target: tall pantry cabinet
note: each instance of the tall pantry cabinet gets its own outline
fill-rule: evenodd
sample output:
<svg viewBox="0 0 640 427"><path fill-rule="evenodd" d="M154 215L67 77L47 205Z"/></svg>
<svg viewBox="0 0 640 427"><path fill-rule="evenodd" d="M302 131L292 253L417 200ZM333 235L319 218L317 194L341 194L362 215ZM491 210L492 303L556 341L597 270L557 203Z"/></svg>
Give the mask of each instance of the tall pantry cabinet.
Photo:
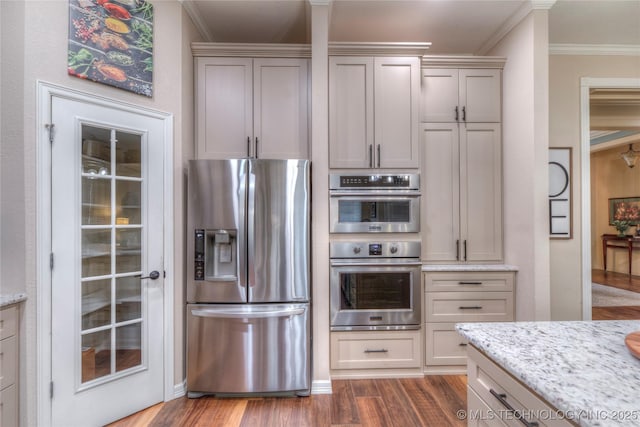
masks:
<svg viewBox="0 0 640 427"><path fill-rule="evenodd" d="M428 197L423 198L421 225L423 261L428 262L500 262L503 258L502 231L501 79L501 68L443 68L422 68L421 142L422 148L422 190Z"/></svg>
<svg viewBox="0 0 640 427"><path fill-rule="evenodd" d="M309 129L308 125L309 105L308 99L309 85L308 58L300 58L228 56L197 56L195 60L196 90L196 157L221 159L249 157L264 158L309 158ZM212 48L214 54L220 54ZM227 52L232 55L237 52Z"/></svg>

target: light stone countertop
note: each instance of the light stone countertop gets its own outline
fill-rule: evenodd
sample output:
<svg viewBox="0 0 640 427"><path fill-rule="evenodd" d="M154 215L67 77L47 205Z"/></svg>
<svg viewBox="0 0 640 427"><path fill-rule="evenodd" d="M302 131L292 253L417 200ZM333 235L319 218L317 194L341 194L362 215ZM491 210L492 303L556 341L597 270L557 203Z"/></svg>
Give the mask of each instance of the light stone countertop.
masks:
<svg viewBox="0 0 640 427"><path fill-rule="evenodd" d="M15 294L0 294L0 308L13 304L25 301L27 298L26 293L17 293Z"/></svg>
<svg viewBox="0 0 640 427"><path fill-rule="evenodd" d="M422 272L445 272L449 271L460 272L484 272L507 271L518 271L518 267L509 265L499 264L454 264L450 265L432 264L434 265L426 264L422 264Z"/></svg>
<svg viewBox="0 0 640 427"><path fill-rule="evenodd" d="M640 330L640 320L622 321L529 322L467 323L456 324L456 329L473 345L551 404L581 426L640 426L640 360L631 355L624 342L625 335Z"/></svg>

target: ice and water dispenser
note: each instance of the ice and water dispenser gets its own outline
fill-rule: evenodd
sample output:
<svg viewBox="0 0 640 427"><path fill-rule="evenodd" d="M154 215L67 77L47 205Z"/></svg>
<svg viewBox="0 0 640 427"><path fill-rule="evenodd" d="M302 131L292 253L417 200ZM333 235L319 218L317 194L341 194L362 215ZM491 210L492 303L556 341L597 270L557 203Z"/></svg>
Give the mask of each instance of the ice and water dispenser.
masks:
<svg viewBox="0 0 640 427"><path fill-rule="evenodd" d="M224 281L237 280L238 272L238 263L235 257L237 250L237 230L212 230L196 229L195 235L194 279L201 281Z"/></svg>

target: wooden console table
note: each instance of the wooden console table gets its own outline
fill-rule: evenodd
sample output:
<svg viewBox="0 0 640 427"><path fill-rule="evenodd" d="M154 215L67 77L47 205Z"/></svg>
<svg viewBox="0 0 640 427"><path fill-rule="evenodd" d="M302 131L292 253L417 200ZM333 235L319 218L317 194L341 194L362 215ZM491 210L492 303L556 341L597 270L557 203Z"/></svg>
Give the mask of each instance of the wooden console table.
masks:
<svg viewBox="0 0 640 427"><path fill-rule="evenodd" d="M632 252L635 250L640 250L640 246L635 246L636 244L640 245L640 237L636 237L632 235L626 235L622 237L615 234L602 234L603 254L604 270L607 271L607 248L618 248L627 249L628 253L629 275L631 277L632 267Z"/></svg>

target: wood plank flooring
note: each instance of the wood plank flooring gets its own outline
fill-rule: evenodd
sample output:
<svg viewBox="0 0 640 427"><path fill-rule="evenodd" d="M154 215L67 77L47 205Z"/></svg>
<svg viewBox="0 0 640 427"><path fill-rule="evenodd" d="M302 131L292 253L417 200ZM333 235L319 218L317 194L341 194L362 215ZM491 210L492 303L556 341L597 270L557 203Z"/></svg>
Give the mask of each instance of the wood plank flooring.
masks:
<svg viewBox="0 0 640 427"><path fill-rule="evenodd" d="M451 427L466 426L466 421L457 419L456 412L461 409L466 409L466 376L451 375L447 376L431 376L415 379L332 380L333 394L301 397L229 398L205 397L198 399L181 398L159 404L111 424L110 427L176 426L231 427L280 426L387 427L426 426Z"/></svg>
<svg viewBox="0 0 640 427"><path fill-rule="evenodd" d="M600 284L630 291L640 293L640 276L623 274L621 273L594 269L592 272L592 282ZM616 307L592 307L592 320L633 320L640 319L640 306L618 306Z"/></svg>

